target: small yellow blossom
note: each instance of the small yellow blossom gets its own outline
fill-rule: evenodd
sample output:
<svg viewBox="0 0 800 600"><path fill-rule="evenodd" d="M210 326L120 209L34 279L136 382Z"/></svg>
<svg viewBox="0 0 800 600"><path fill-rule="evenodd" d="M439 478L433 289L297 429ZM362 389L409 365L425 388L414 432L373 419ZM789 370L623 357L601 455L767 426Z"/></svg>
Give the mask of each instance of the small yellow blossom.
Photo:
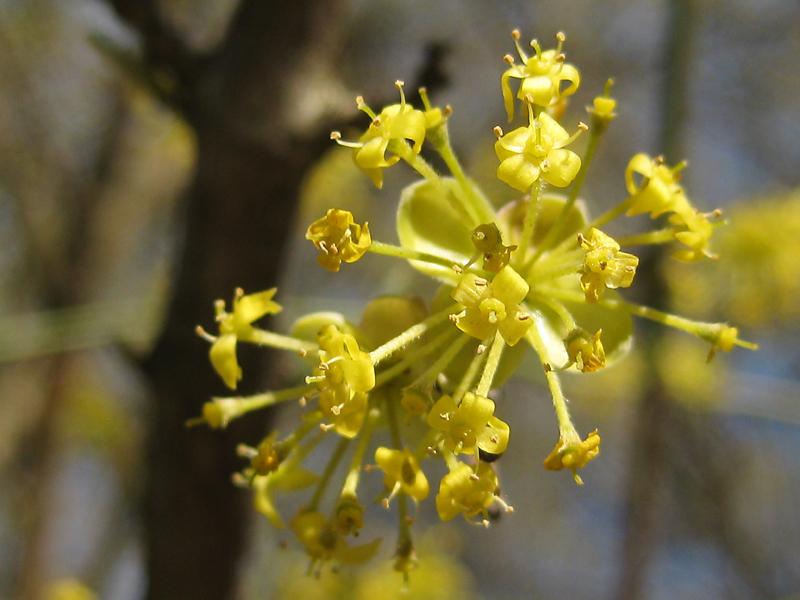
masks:
<svg viewBox="0 0 800 600"><path fill-rule="evenodd" d="M257 475L266 475L277 470L285 456L286 452L285 445L276 441L277 437L277 432L276 430L260 442L257 448L251 458L251 467Z"/></svg>
<svg viewBox="0 0 800 600"><path fill-rule="evenodd" d="M374 556L380 543L380 539L359 546L350 546L336 530L334 526L322 513L315 511L301 511L292 521L291 526L292 530L304 547L308 555L315 561L333 560L341 564L359 564L365 562Z"/></svg>
<svg viewBox="0 0 800 600"><path fill-rule="evenodd" d="M709 221L709 216L716 216L719 212L713 212L709 214L701 213L693 207L687 206L670 216L669 221L675 230L675 239L687 247L674 251L673 256L678 259L688 262L700 260L704 258L718 258L708 249L715 225Z"/></svg>
<svg viewBox="0 0 800 600"><path fill-rule="evenodd" d="M617 115L616 111L617 100L610 96L610 91L613 84L613 79L607 80L603 94L595 97L593 100L592 106L587 108L592 118L592 125L596 128L606 128L610 122L615 119Z"/></svg>
<svg viewBox="0 0 800 600"><path fill-rule="evenodd" d="M343 333L333 324L325 327L318 335L320 350L320 363L313 376L306 379L310 382L317 383L320 388L319 405L325 416L332 420L337 433L348 438L354 438L360 429L368 409L367 392L375 386L375 373L369 354L359 348L358 342L352 335Z"/></svg>
<svg viewBox="0 0 800 600"><path fill-rule="evenodd" d="M596 430L588 434L585 440L581 440L577 433L573 430L570 434L562 434L551 452L544 461L545 468L551 470L559 470L566 468L572 471L575 482L579 485L583 484L582 480L576 471L582 468L589 462L599 455L601 439L599 434Z"/></svg>
<svg viewBox="0 0 800 600"><path fill-rule="evenodd" d="M367 251L372 242L368 222L361 225L354 222L353 214L348 211L337 209L329 209L325 216L311 223L306 232L305 238L311 241L320 253L317 258L320 265L326 269L338 273L342 262L352 263L360 259Z"/></svg>
<svg viewBox="0 0 800 600"><path fill-rule="evenodd" d="M356 100L358 108L372 119L370 126L357 143L341 141L340 132L332 132L331 138L340 144L354 149L354 161L371 179L377 188L381 188L383 184L383 170L397 163L402 158L389 146L393 143L398 143L405 147L408 139L412 142L411 152L418 154L421 150L425 137L429 119L433 119L433 115L426 118L426 114L407 103L403 90L403 82L399 81L394 83L400 90L401 103L387 106L377 116L360 96ZM387 151L393 153L387 157Z"/></svg>
<svg viewBox="0 0 800 600"><path fill-rule="evenodd" d="M233 311L230 313L225 311L225 303L222 299L215 302L215 316L219 329L219 337L209 336L199 328L200 335L212 341L209 356L213 367L229 388L235 389L242 376L242 371L238 363L236 352L237 341L250 341L255 331L251 323L269 314L275 314L281 311L282 307L272 300L277 288L246 295L240 288L235 291L233 302Z"/></svg>
<svg viewBox="0 0 800 600"><path fill-rule="evenodd" d="M493 272L498 272L509 263L512 253L517 249L517 245L506 246L503 244L501 234L498 227L494 222L480 225L473 230L472 235L472 242L478 252L482 254L483 258L483 268L488 271Z"/></svg>
<svg viewBox="0 0 800 600"><path fill-rule="evenodd" d="M425 499L429 492L429 485L426 477L412 453L406 449L392 449L384 447L378 447L375 452L375 461L384 473L384 485L392 491L390 497L401 491L415 500L420 501Z"/></svg>
<svg viewBox="0 0 800 600"><path fill-rule="evenodd" d="M498 487L498 478L490 465L484 462L479 462L476 472L468 465L460 463L442 478L436 500L436 507L440 518L444 521L450 520L462 513L465 518L485 513L495 500L495 493Z"/></svg>
<svg viewBox="0 0 800 600"><path fill-rule="evenodd" d="M580 244L586 251L582 268L581 285L588 303L596 303L605 288L613 289L631 287L639 260L635 255L620 251L620 246L612 237L593 227L587 237L579 235Z"/></svg>
<svg viewBox="0 0 800 600"><path fill-rule="evenodd" d="M509 438L509 425L494 416L495 404L489 399L469 392L464 395L461 403L457 405L452 397L448 395L441 396L431 409L427 418L428 425L443 434L444 446L449 452L471 454L477 451L492 456L498 456L505 452Z"/></svg>
<svg viewBox="0 0 800 600"><path fill-rule="evenodd" d="M550 107L576 92L580 84L580 73L574 65L566 63L562 48L566 37L561 31L556 35L557 48L543 51L537 40L531 40L531 46L536 53L532 56L528 56L519 43L520 35L519 30L513 30L512 36L522 64L518 66L511 55L505 55L504 60L511 66L501 75L501 85L504 102L509 121L514 117L514 99L510 84L512 78L522 80L517 93L518 98L542 107ZM561 86L566 81L568 86Z"/></svg>
<svg viewBox="0 0 800 600"><path fill-rule="evenodd" d="M652 218L656 218L666 212L673 212L689 204L682 186L678 183L681 172L687 163L683 163L671 168L664 163L663 157L653 158L646 154L640 153L633 156L626 167L625 175L626 187L630 197L630 205L626 215L631 216L649 212ZM642 179L637 180L637 176Z"/></svg>
<svg viewBox="0 0 800 600"><path fill-rule="evenodd" d="M726 323L705 324L704 330L699 334L705 339L709 341L712 345L707 358L709 362L714 358L717 350L721 350L725 352L730 352L737 346L752 350L758 350L758 344L741 340L738 336L738 328L731 326Z"/></svg>
<svg viewBox="0 0 800 600"><path fill-rule="evenodd" d="M334 518L334 526L337 532L341 535L358 535L364 524L364 507L354 495L349 494L341 497L335 509Z"/></svg>
<svg viewBox="0 0 800 600"><path fill-rule="evenodd" d="M498 330L508 345L513 346L523 337L532 323L531 317L518 306L525 298L529 290L529 285L511 266L504 266L490 282L469 272L463 275L458 285L452 293L452 298L464 306L465 310L456 316L456 325L462 331L481 340L486 340Z"/></svg>
<svg viewBox="0 0 800 600"><path fill-rule="evenodd" d="M565 340L565 344L569 360L565 368L575 364L580 371L585 372L593 372L605 367L605 354L601 339L602 330L597 330L593 336L581 328L576 328L569 333Z"/></svg>
<svg viewBox="0 0 800 600"><path fill-rule="evenodd" d="M512 187L527 193L540 178L556 187L565 187L569 185L580 170L581 160L578 155L565 147L573 142L588 127L581 123L577 132L571 136L566 132L564 128L549 115L543 112L531 120L528 126L518 128L504 135L499 128L495 130L499 137L495 144L495 151L500 163L497 170L497 177Z"/></svg>

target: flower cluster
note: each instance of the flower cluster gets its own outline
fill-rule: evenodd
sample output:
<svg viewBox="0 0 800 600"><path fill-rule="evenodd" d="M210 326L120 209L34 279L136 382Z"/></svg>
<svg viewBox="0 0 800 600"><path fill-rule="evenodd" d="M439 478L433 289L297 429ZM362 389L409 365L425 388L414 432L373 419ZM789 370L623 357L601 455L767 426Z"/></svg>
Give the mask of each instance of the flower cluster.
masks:
<svg viewBox="0 0 800 600"><path fill-rule="evenodd" d="M306 235L319 252L319 264L332 272L369 254L401 259L442 286L428 303L413 298L381 297L367 304L360 324L332 312L313 313L297 320L289 336L258 328L254 322L279 311L274 289L248 295L237 289L230 314L221 300L215 305L219 335L197 332L211 343L210 361L226 385L234 390L243 375L235 354L239 342L294 352L305 359L308 370L304 385L247 396L219 397L206 402L197 421L219 429L248 413L289 400L298 399L305 412L298 428L282 438L274 431L257 445L240 447L240 456L248 461L234 481L253 490L256 508L277 526L285 526L273 497L282 492L310 488L314 490L289 522L290 528L317 568L329 561L344 564L364 562L377 551L379 540L356 544L349 539L363 530L367 517L361 478L380 471L384 490L380 502L387 510L396 505L398 534L394 568L407 574L417 561L412 535L415 505L433 494L440 519L462 518L489 526L489 516L512 510L500 494L500 469L512 436L506 408L496 393L528 352L536 356L552 397L559 437L542 465L549 470L569 469L578 485L583 483L578 473L600 454L601 438L597 430L581 437L570 415L561 384L562 373L593 373L615 362L628 349L632 317L642 317L682 330L711 344L711 353L755 346L739 339L737 329L726 324L694 321L624 300L617 290L633 286L640 260L622 246L678 242L676 257L687 262L713 256L709 248L716 212L702 213L694 207L678 180L683 164L670 169L662 159L636 153L623 174L627 197L598 217L590 220L586 203L578 198L599 141L618 113L610 81L587 110L591 127L580 122L571 136L563 124L569 98L580 88L580 73L563 55L564 34L557 34L555 48L546 50L532 40L533 56L525 54L517 30L512 35L522 64L508 56L500 87L509 119L519 105L528 123L507 133L495 126L498 179L523 194L509 205L497 208L464 171L449 142L449 108L433 107L425 91L420 89L423 107L413 107L397 81L401 101L375 112L359 97L356 105L371 121L356 142L345 142L337 131L330 137L352 151L355 163L380 189L388 168L406 163L421 178L403 191L397 214L398 246L374 240L368 226L343 209L333 208L309 226ZM616 239L604 230L617 217L645 214L666 220L665 227ZM335 439L321 474L304 467L307 457L329 438ZM423 149L437 154L450 173L442 174L424 158ZM570 147L585 130L590 137L583 155Z"/></svg>

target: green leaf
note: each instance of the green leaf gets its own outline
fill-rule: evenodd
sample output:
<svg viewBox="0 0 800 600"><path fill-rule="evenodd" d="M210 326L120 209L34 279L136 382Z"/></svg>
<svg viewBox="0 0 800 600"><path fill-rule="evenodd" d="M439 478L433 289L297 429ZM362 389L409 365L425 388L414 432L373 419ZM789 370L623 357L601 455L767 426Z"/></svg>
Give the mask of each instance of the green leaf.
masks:
<svg viewBox="0 0 800 600"><path fill-rule="evenodd" d="M475 252L471 239L472 228L468 219L456 209L462 192L456 181L451 178L441 178L434 181L423 180L407 186L402 192L397 215L397 231L400 242L403 247L448 258L455 263L465 264ZM445 283L453 283L458 277L449 267L411 260L410 264L416 269Z"/></svg>
<svg viewBox="0 0 800 600"><path fill-rule="evenodd" d="M514 243L518 244L522 232L524 219L527 208L527 198L506 203L497 213L497 222L503 235L503 239L506 244ZM532 247L536 248L543 240L561 213L566 203L566 197L558 194L542 194L539 200L540 206L534 231ZM588 221L585 206L579 199L566 214L557 239L553 240L553 245L569 237L574 237L578 232L583 230Z"/></svg>

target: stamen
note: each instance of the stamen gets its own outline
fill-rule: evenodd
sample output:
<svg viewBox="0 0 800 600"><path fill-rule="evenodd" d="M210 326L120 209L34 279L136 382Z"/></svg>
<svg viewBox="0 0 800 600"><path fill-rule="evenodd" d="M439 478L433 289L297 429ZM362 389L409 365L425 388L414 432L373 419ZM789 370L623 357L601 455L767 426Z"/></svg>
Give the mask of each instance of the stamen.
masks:
<svg viewBox="0 0 800 600"><path fill-rule="evenodd" d="M523 49L520 43L520 39L521 35L519 29L514 29L511 33L512 38L517 51L523 63L527 63L528 59L527 55Z"/></svg>
<svg viewBox="0 0 800 600"><path fill-rule="evenodd" d="M312 384L321 383L325 381L326 377L323 375L319 375L317 376L306 376L305 379L306 384Z"/></svg>
<svg viewBox="0 0 800 600"><path fill-rule="evenodd" d="M320 423L319 427L322 432L328 432L334 429L336 425L332 424L324 423Z"/></svg>
<svg viewBox="0 0 800 600"><path fill-rule="evenodd" d="M584 133L590 129L584 122L579 122L577 131L567 139L559 143L554 147L558 148L562 148L572 143L577 139Z"/></svg>
<svg viewBox="0 0 800 600"><path fill-rule="evenodd" d="M242 458L251 459L258 455L258 451L254 448L242 443L241 443L236 446L236 455Z"/></svg>
<svg viewBox="0 0 800 600"><path fill-rule="evenodd" d="M358 95L355 100L358 109L366 114L372 119L376 119L376 114L365 102L363 96Z"/></svg>
<svg viewBox="0 0 800 600"><path fill-rule="evenodd" d="M363 147L363 144L358 142L351 142L345 141L341 139L342 134L338 131L332 131L330 134L330 139L334 141L339 145L345 147L358 149Z"/></svg>
<svg viewBox="0 0 800 600"><path fill-rule="evenodd" d="M537 39L532 39L530 43L530 45L535 51L537 56L537 60L542 60L542 50L540 45Z"/></svg>
<svg viewBox="0 0 800 600"><path fill-rule="evenodd" d="M195 329L195 333L200 337L206 341L210 343L214 343L218 338L212 335L205 331L203 327L198 324Z"/></svg>
<svg viewBox="0 0 800 600"><path fill-rule="evenodd" d="M556 49L556 53L559 54L562 52L564 42L566 41L566 36L563 31L559 31L556 35L557 45Z"/></svg>
<svg viewBox="0 0 800 600"><path fill-rule="evenodd" d="M499 139L504 135L503 129L499 126L494 126L493 131L494 135Z"/></svg>
<svg viewBox="0 0 800 600"><path fill-rule="evenodd" d="M423 86L423 87L418 88L418 92L422 101L424 107L426 111L432 110L432 106L430 103L429 98L427 92L427 88Z"/></svg>
<svg viewBox="0 0 800 600"><path fill-rule="evenodd" d="M406 100L403 87L404 85L404 81L400 80L395 80L394 84L398 89L400 94L401 100L401 107L404 107L406 103Z"/></svg>

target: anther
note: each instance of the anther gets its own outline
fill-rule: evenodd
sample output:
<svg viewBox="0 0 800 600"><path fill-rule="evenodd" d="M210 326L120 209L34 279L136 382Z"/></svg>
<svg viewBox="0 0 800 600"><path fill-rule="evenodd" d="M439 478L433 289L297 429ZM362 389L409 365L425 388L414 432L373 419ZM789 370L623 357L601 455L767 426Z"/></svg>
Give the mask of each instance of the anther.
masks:
<svg viewBox="0 0 800 600"><path fill-rule="evenodd" d="M482 343L478 345L476 349L476 354L478 355L483 354L486 350L486 346Z"/></svg>
<svg viewBox="0 0 800 600"><path fill-rule="evenodd" d="M336 425L332 424L322 423L318 426L322 432L328 432L334 429Z"/></svg>
<svg viewBox="0 0 800 600"><path fill-rule="evenodd" d="M478 475L474 473L473 473L468 477L473 481L479 481L480 479Z"/></svg>
<svg viewBox="0 0 800 600"><path fill-rule="evenodd" d="M205 331L203 327L198 324L195 328L195 333L200 337L210 343L214 343L217 339L216 337L212 335Z"/></svg>
<svg viewBox="0 0 800 600"><path fill-rule="evenodd" d="M503 57L503 61L507 63L509 66L513 66L515 62L515 61L514 57L510 54L505 54Z"/></svg>
<svg viewBox="0 0 800 600"><path fill-rule="evenodd" d="M301 408L305 408L307 404L307 399L305 396L301 396L298 400L298 403Z"/></svg>
<svg viewBox="0 0 800 600"><path fill-rule="evenodd" d="M494 135L499 139L500 138L504 135L503 129L499 126L494 126L493 131Z"/></svg>
<svg viewBox="0 0 800 600"><path fill-rule="evenodd" d="M521 36L520 30L516 28L511 31L511 35L512 39L517 40L519 40Z"/></svg>
<svg viewBox="0 0 800 600"><path fill-rule="evenodd" d="M251 459L258 455L258 451L254 448L242 443L241 443L236 446L236 453L240 458L244 458Z"/></svg>

